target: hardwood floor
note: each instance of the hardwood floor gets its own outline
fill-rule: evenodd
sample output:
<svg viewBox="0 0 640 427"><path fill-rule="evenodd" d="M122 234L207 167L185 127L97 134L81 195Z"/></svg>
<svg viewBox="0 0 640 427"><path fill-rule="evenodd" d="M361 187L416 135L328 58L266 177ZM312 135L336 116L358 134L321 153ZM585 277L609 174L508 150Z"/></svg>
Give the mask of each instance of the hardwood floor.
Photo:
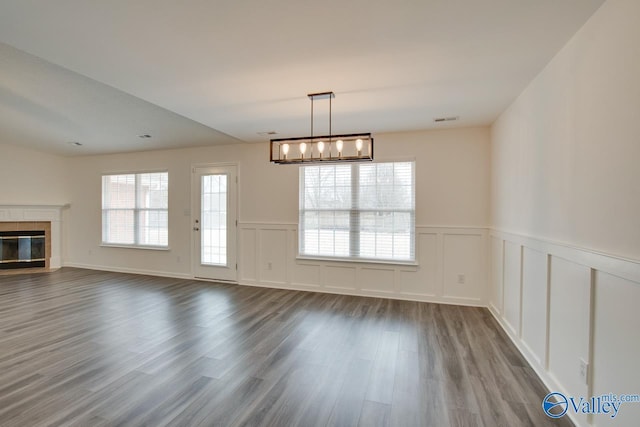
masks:
<svg viewBox="0 0 640 427"><path fill-rule="evenodd" d="M314 426L526 426L571 425L567 419L552 420L542 413L541 400L547 391L486 309L259 288L65 268L52 273L0 277L0 423L3 427L51 425L95 426L138 425L159 426L231 425Z"/></svg>

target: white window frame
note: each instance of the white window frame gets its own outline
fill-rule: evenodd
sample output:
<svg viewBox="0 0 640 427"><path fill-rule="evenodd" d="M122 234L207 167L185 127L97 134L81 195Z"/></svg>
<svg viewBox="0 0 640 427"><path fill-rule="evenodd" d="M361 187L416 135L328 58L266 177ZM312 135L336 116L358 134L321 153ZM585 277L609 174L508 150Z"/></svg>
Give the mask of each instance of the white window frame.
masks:
<svg viewBox="0 0 640 427"><path fill-rule="evenodd" d="M413 205L412 209L392 209L387 211L394 212L402 212L410 214L412 230L410 234L410 242L412 258L408 259L380 258L365 257L354 254L354 250L359 251L359 239L359 229L355 226L360 220L354 221L354 214L359 217L360 213L386 211L383 208L375 209L361 209L356 206L359 195L359 165L364 164L359 162L351 163L351 182L352 206L348 210L350 214L349 228L350 256L320 255L313 255L302 253L303 243L303 215L302 200L299 200L297 252L296 260L311 260L368 263L383 264L418 265L417 259L415 211L416 199L416 164L415 159L396 159L390 160L373 162L373 164L404 163L412 163L412 174ZM304 197L304 189L303 175L305 166L301 166L299 174L299 198ZM317 164L312 164L308 166L320 166ZM345 209L334 209L340 211Z"/></svg>
<svg viewBox="0 0 640 427"><path fill-rule="evenodd" d="M139 235L139 212L146 211L162 211L166 212L167 218L167 234L169 229L169 191L167 188L167 208L141 208L138 206L139 200L138 196L139 180L141 175L164 173L167 174L167 182L169 179L169 174L168 170L147 170L143 171L111 172L101 174L101 222L102 226L101 231L101 242L100 246L105 247L126 248L152 250L170 250L169 243L169 236L167 235L167 245L151 245L138 243ZM135 175L135 189L136 193L134 197L136 206L133 208L105 208L104 205L104 178L108 176L120 176L123 175ZM134 243L113 243L105 241L105 234L104 211L116 211L118 210L129 211L133 211L134 225Z"/></svg>

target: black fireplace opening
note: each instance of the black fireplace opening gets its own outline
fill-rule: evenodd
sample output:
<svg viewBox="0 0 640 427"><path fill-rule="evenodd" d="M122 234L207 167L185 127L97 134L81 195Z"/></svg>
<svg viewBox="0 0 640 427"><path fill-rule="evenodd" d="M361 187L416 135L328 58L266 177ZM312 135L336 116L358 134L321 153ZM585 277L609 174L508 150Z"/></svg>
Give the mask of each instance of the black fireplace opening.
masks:
<svg viewBox="0 0 640 427"><path fill-rule="evenodd" d="M46 267L46 255L45 234L45 230L32 230L30 231L4 231L0 232L0 270L5 269L31 268Z"/></svg>

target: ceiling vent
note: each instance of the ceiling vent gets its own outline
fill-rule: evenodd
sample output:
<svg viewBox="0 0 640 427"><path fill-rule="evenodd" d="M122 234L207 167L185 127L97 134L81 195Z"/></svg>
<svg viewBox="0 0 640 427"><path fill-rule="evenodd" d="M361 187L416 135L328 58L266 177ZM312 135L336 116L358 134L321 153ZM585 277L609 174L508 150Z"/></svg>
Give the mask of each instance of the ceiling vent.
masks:
<svg viewBox="0 0 640 427"><path fill-rule="evenodd" d="M83 145L82 143L75 141L71 141L67 143L70 144L70 145L78 147Z"/></svg>
<svg viewBox="0 0 640 427"><path fill-rule="evenodd" d="M265 131L263 132L257 132L258 135L265 136L271 136L279 134L275 131Z"/></svg>
<svg viewBox="0 0 640 427"><path fill-rule="evenodd" d="M442 117L436 118L435 117L434 122L438 123L442 122L455 121L459 120L459 116L451 116L447 117Z"/></svg>
<svg viewBox="0 0 640 427"><path fill-rule="evenodd" d="M137 136L142 139L147 139L151 138L151 135L147 134L142 134Z"/></svg>

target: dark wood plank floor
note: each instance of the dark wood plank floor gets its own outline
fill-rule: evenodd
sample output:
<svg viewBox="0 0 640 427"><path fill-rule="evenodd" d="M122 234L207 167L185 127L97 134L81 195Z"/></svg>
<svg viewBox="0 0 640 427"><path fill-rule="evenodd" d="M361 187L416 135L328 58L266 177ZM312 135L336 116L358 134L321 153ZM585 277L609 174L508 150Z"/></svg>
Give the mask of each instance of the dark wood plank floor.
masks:
<svg viewBox="0 0 640 427"><path fill-rule="evenodd" d="M338 426L525 426L570 425L567 420L551 420L542 413L541 402L546 390L486 309L236 286L193 281L64 268L54 273L0 277L0 423L3 427L48 425L99 426L115 425L184 426L207 425Z"/></svg>

